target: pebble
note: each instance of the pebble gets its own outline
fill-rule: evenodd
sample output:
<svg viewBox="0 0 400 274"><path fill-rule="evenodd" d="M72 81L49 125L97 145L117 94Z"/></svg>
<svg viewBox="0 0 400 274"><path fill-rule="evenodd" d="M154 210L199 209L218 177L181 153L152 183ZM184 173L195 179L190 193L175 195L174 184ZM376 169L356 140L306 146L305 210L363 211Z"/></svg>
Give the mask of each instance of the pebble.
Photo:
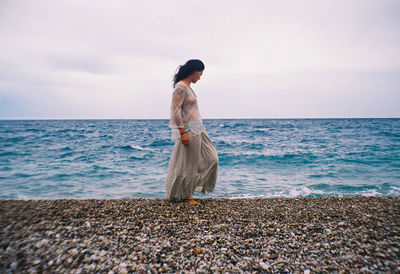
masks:
<svg viewBox="0 0 400 274"><path fill-rule="evenodd" d="M334 272L338 273L359 272L400 272L399 252L400 232L400 197L362 197L340 198L324 198L282 199L200 199L201 205L197 206L157 199L72 200L40 200L36 201L0 200L1 221L0 226L0 256L3 272L21 272L78 273L95 272L102 273L168 273L173 272L194 273L217 272L302 272L306 274L314 272ZM193 254L193 250L201 250L198 254Z"/></svg>
<svg viewBox="0 0 400 274"><path fill-rule="evenodd" d="M94 271L96 268L96 264L93 263L93 264L88 265L87 267L90 271Z"/></svg>
<svg viewBox="0 0 400 274"><path fill-rule="evenodd" d="M13 272L14 271L18 268L18 262L15 262L15 261L11 263L10 268Z"/></svg>
<svg viewBox="0 0 400 274"><path fill-rule="evenodd" d="M265 270L269 270L270 267L268 267L270 266L265 263L261 261L259 264L260 264L261 268Z"/></svg>
<svg viewBox="0 0 400 274"><path fill-rule="evenodd" d="M69 251L72 256L76 256L78 254L78 250L75 248L74 248Z"/></svg>
<svg viewBox="0 0 400 274"><path fill-rule="evenodd" d="M352 256L348 254L346 254L341 257L341 261L344 262L348 261L352 259Z"/></svg>

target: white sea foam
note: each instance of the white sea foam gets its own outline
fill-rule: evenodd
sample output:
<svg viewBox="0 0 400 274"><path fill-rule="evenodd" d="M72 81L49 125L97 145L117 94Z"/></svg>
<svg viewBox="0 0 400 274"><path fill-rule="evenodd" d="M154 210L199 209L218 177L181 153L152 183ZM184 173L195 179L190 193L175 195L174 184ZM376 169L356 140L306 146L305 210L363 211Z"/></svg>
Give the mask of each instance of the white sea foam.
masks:
<svg viewBox="0 0 400 274"><path fill-rule="evenodd" d="M133 149L145 151L153 151L155 150L147 147L144 147L137 145L127 145Z"/></svg>

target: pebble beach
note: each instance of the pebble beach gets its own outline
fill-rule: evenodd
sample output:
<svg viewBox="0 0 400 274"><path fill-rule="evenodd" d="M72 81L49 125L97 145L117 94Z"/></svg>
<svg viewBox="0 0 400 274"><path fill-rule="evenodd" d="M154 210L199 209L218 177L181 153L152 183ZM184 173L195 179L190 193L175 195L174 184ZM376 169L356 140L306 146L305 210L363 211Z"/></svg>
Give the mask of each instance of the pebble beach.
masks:
<svg viewBox="0 0 400 274"><path fill-rule="evenodd" d="M172 202L162 199L140 199L76 200L72 199L46 200L0 200L0 273L108 273L211 272L293 272L297 273L330 272L345 273L400 272L400 197L329 197L325 198L309 198L199 199L200 205L192 205L180 202Z"/></svg>

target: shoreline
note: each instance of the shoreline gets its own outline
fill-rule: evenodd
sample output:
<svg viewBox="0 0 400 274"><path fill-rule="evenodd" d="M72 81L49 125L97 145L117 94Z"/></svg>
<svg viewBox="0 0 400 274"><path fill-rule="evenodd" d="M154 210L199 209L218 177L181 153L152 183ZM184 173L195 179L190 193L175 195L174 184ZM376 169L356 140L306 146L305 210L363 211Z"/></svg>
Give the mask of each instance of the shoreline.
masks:
<svg viewBox="0 0 400 274"><path fill-rule="evenodd" d="M204 198L208 195L201 193L201 195L193 197L193 199L201 201L214 200L255 200L292 200L301 199L299 200L308 199L347 199L372 198L395 199L399 198L400 200L400 195L383 195L379 196L369 195L348 195L336 196L332 195L326 196L313 196L309 197L299 196L288 197L282 196L272 196L268 197L262 196L243 196L221 197L210 197ZM108 201L131 200L133 201L138 200L151 200L169 202L176 203L181 201L170 201L165 198L155 197L126 197L104 198L96 198L84 197L82 198L0 198L0 203L5 201L12 202L26 202L49 201Z"/></svg>
<svg viewBox="0 0 400 274"><path fill-rule="evenodd" d="M203 272L225 271L232 272L249 271L262 272L347 271L374 272L379 271L400 272L400 197L356 197L291 198L199 198L200 206L158 199L140 198L104 199L4 200L0 200L0 270L7 272L71 272L75 273L104 272L124 273L133 272L175 272L181 270Z"/></svg>

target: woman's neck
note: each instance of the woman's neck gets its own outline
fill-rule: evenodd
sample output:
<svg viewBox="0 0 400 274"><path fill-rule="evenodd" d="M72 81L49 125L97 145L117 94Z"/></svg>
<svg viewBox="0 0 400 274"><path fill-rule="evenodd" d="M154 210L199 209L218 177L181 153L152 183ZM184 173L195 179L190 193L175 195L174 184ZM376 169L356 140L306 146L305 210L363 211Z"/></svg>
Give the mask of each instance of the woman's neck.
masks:
<svg viewBox="0 0 400 274"><path fill-rule="evenodd" d="M191 88L190 83L191 85L191 80L187 79L182 79L184 80L181 80L184 84L190 88Z"/></svg>

